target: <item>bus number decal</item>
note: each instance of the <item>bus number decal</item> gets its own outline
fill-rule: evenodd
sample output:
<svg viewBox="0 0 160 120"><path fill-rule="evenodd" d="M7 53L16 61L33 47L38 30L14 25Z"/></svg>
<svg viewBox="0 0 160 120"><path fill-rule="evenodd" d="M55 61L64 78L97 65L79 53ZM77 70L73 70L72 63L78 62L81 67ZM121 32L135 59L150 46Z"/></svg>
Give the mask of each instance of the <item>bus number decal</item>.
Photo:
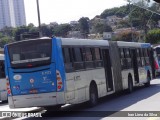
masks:
<svg viewBox="0 0 160 120"><path fill-rule="evenodd" d="M41 73L43 74L41 75L50 75L51 73L51 71L46 71Z"/></svg>

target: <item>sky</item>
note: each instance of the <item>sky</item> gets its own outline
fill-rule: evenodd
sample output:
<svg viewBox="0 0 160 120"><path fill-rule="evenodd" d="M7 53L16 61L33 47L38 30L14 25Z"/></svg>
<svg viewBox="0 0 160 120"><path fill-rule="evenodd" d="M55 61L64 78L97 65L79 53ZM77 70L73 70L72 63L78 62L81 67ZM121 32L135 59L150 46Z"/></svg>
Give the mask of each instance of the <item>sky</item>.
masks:
<svg viewBox="0 0 160 120"><path fill-rule="evenodd" d="M122 5L126 5L128 3L124 0L39 0L39 4L40 12L41 23L49 24L51 22L56 22L60 24L63 23L68 23L71 21L77 21L82 17L88 17L91 19L95 17L96 15L100 15L105 9L122 6ZM29 23L33 23L36 27L38 24L37 9L36 0L24 0L26 16L27 26Z"/></svg>

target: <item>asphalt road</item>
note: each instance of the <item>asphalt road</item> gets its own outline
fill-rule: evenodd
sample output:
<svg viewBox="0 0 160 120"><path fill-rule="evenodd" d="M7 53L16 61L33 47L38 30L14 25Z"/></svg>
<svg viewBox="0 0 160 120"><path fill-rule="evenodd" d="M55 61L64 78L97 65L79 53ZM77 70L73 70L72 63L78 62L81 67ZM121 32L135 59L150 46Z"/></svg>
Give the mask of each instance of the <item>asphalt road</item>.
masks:
<svg viewBox="0 0 160 120"><path fill-rule="evenodd" d="M160 120L160 86L160 79L154 79L156 80L152 80L151 85L150 87L140 87L135 89L133 93L129 94L128 95L125 91L118 94L113 95L100 99L99 104L96 106L92 108L88 108L87 105L88 104L71 105L64 107L60 113L54 112L47 112L46 110L40 111L41 112L43 117L37 119L45 119L43 118L50 120L84 120L82 119L89 120L138 120ZM35 120L35 118L24 118L22 119L29 120ZM21 119L23 118L19 118L17 119ZM157 117L155 116L159 116L159 117Z"/></svg>

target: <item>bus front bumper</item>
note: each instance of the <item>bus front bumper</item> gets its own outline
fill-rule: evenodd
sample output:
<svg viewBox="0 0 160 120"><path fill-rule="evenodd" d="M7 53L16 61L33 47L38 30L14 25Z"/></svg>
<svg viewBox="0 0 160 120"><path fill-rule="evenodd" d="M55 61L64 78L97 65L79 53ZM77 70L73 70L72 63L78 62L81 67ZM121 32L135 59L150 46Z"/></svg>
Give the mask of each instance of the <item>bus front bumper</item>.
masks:
<svg viewBox="0 0 160 120"><path fill-rule="evenodd" d="M8 96L9 107L12 108L19 108L34 107L52 106L60 104L64 104L65 103L64 96L64 92L53 92L49 93L45 93L37 94L21 95L13 96Z"/></svg>

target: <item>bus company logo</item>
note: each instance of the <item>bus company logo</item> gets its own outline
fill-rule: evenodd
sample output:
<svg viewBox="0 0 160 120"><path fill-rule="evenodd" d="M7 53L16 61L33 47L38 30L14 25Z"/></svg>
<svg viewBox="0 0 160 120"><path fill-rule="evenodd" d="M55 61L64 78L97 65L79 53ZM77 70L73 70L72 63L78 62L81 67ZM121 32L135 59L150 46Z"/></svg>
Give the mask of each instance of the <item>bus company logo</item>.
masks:
<svg viewBox="0 0 160 120"><path fill-rule="evenodd" d="M13 78L15 80L21 80L22 78L22 76L20 75L14 75Z"/></svg>
<svg viewBox="0 0 160 120"><path fill-rule="evenodd" d="M34 83L34 79L31 78L30 81L31 85L32 84Z"/></svg>

